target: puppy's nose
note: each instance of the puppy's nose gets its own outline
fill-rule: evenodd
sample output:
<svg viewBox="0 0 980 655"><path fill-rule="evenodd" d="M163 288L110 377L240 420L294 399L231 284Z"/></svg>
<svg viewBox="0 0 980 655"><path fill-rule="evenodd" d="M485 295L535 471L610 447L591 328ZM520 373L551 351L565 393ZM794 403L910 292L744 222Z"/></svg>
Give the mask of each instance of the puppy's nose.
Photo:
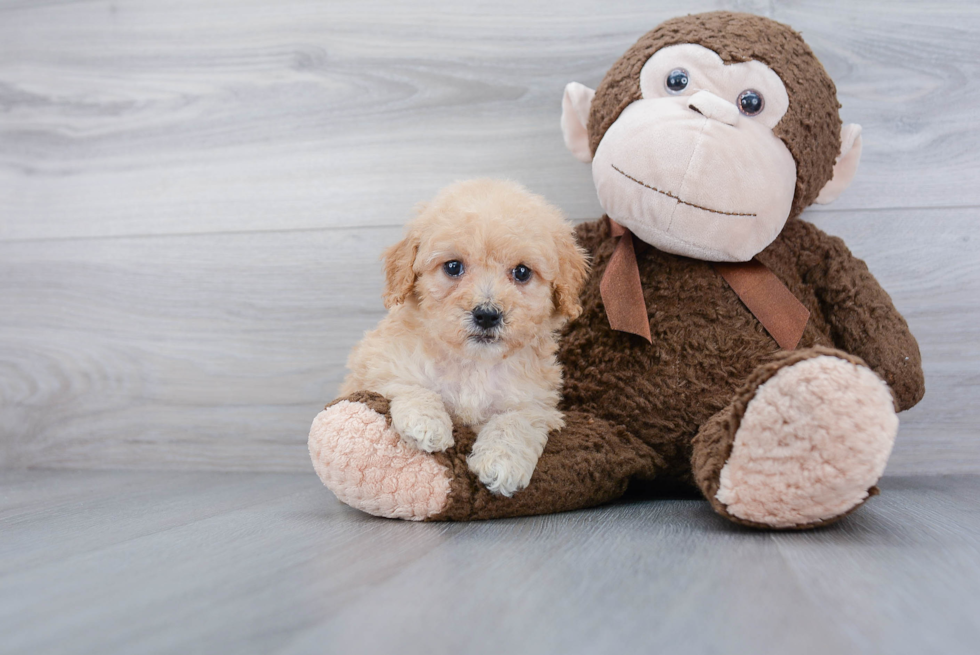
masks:
<svg viewBox="0 0 980 655"><path fill-rule="evenodd" d="M502 317L501 311L489 306L479 306L472 310L472 315L474 323L480 328L486 330L493 328L500 324Z"/></svg>

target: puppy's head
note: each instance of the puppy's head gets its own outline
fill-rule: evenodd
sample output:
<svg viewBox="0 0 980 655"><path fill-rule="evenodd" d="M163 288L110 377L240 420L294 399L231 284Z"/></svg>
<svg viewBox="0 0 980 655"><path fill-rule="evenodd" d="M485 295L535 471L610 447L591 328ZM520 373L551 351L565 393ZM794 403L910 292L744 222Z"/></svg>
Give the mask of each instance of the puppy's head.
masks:
<svg viewBox="0 0 980 655"><path fill-rule="evenodd" d="M577 317L581 310L578 297L588 271L587 259L574 240L571 227L556 208L512 181L474 180L449 185L421 210L407 228L407 237L384 253L386 279L385 302L387 308L406 302L416 303L427 332L444 343L474 355L498 356L549 336L567 320Z"/></svg>

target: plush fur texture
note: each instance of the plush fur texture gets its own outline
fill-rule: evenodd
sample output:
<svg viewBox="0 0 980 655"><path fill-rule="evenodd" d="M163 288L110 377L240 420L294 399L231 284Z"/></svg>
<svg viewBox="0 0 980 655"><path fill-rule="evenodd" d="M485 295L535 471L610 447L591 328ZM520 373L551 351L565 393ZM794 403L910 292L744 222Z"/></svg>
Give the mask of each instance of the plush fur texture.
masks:
<svg viewBox="0 0 980 655"><path fill-rule="evenodd" d="M835 86L823 67L799 34L787 26L759 16L725 11L719 11L669 19L642 37L612 66L597 89L591 106L588 127L593 156L604 134L627 106L642 97L640 86L640 70L654 53L664 47L684 43L700 44L716 52L726 64L758 60L777 73L784 83L790 102L789 109L773 131L786 145L797 164L797 187L790 215L797 216L814 201L824 186L833 177L833 165L841 146L839 108Z"/></svg>
<svg viewBox="0 0 980 655"><path fill-rule="evenodd" d="M566 321L580 314L578 294L587 272L587 260L574 241L571 227L556 208L512 182L476 179L448 186L410 222L405 239L385 251L387 317L355 347L348 361L349 374L342 387L342 394L369 389L390 398L393 429L412 445L425 452L441 452L453 445L453 420L478 430L479 437L469 457L470 468L490 490L507 496L527 486L550 431L564 425L558 407L561 370L556 360L557 332ZM500 323L481 325L476 316L482 311L495 311ZM522 266L530 268L529 279L517 279L516 269ZM447 274L446 262L457 264L459 273Z"/></svg>
<svg viewBox="0 0 980 655"><path fill-rule="evenodd" d="M388 403L377 404L374 409L363 403L344 400L329 406L315 418L310 432L309 449L315 469L325 484L342 502L373 515L412 520L420 520L444 511L450 490L448 471L424 453L406 444L390 426L383 412L376 412Z"/></svg>
<svg viewBox="0 0 980 655"><path fill-rule="evenodd" d="M609 217L631 231L640 240L668 252L711 261L748 261L777 237L790 213L796 191L797 170L792 154L773 130L782 120L790 104L784 85L776 73L760 62L725 63L716 53L698 44L677 44L660 50L642 67L640 85L644 98L630 104L604 133L592 162L592 175L600 203ZM750 88L765 98L765 110L753 117L741 114L736 104L739 94ZM689 74L689 82L682 93L671 93L664 84L669 73L681 67Z"/></svg>
<svg viewBox="0 0 980 655"><path fill-rule="evenodd" d="M898 422L888 387L866 367L825 354L783 368L757 389L742 418L728 459L721 471L716 497L731 514L745 520L781 528L811 523L843 514L864 501L883 472L897 432Z"/></svg>
<svg viewBox="0 0 980 655"><path fill-rule="evenodd" d="M593 272L581 292L582 313L564 328L558 356L566 371L563 394L564 428L552 432L528 487L511 498L491 495L465 465L475 435L467 427L455 424L452 448L428 456L450 473L450 491L444 508L426 517L433 520L467 520L552 512L590 506L619 497L631 481L664 480L696 485L719 514L735 522L761 528L811 528L837 520L873 494L894 434L895 412L910 408L924 396L924 383L918 346L906 323L863 262L853 256L842 242L797 217L830 178L841 141L834 86L797 33L767 19L723 12L672 19L645 36L616 63L595 95L589 124L593 145L637 94L639 69L658 48L677 43L697 43L715 50L726 62L756 59L772 67L785 82L791 105L776 129L797 161L798 177L792 214L775 240L756 256L811 313L797 350L783 351L709 262L673 255L638 242L635 253L653 341L610 329L599 287L615 245L607 218L578 226L575 237L593 258ZM789 434L777 424L777 415L788 402L793 414ZM782 463L776 456L783 443L791 444ZM363 395L350 398L376 405L380 399ZM887 388L894 406L887 408Z"/></svg>
<svg viewBox="0 0 980 655"><path fill-rule="evenodd" d="M565 414L565 427L552 433L538 462L536 471L527 488L510 498L492 494L469 473L465 455L474 443L475 435L467 428L458 426L455 432L456 446L444 452L434 454L434 459L449 470L452 477L449 500L444 510L431 516L429 520L455 520L459 521L519 516L567 511L609 501L622 496L632 478L652 479L662 462L657 453L631 435L621 426L616 426L588 414L572 411Z"/></svg>
<svg viewBox="0 0 980 655"><path fill-rule="evenodd" d="M608 330L599 290L599 276L615 247L606 220L578 226L579 241L593 254L595 272L583 289L583 315L567 327L559 357L566 367L564 407L588 410L628 428L652 443L688 443L707 419L725 407L752 372L780 353L777 345L709 263L645 248L637 256L653 338L652 346L636 336ZM905 322L862 261L854 257L839 238L828 236L807 221L791 219L777 240L757 256L812 313L798 348L829 347L858 355L890 385L901 411L914 405L924 393L919 349ZM686 469L688 452L676 450L677 468Z"/></svg>
<svg viewBox="0 0 980 655"><path fill-rule="evenodd" d="M466 455L476 436L464 426L455 425L453 448L431 456L450 473L450 493L445 509L428 517L433 520L468 520L553 512L590 506L620 497L631 480L673 480L697 485L719 513L737 522L756 527L814 527L839 518L843 513L791 525L776 525L736 516L717 498L722 470L729 459L740 422L757 389L783 369L810 358L831 356L855 366L867 366L888 384L897 410L914 406L924 391L918 348L905 323L861 261L853 257L839 239L827 236L806 222L795 219L760 257L813 313L798 350L782 351L709 264L647 248L637 254L655 343L608 329L598 290L599 275L590 276L582 295L583 314L564 330L561 353L566 375L564 398L565 428L552 433L529 486L510 499L492 495L467 468ZM613 247L605 220L579 225L577 237L593 254L595 270L602 272ZM864 359L841 351L844 346L861 354Z"/></svg>

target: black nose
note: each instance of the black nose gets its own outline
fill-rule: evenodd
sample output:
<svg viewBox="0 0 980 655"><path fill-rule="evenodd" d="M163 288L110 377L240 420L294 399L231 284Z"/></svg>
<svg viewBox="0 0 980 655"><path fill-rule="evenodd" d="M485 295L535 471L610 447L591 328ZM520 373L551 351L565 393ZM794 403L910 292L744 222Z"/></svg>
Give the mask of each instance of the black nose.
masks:
<svg viewBox="0 0 980 655"><path fill-rule="evenodd" d="M472 312L473 322L480 328L486 330L493 328L500 324L502 317L502 313L493 307L482 306L475 308Z"/></svg>

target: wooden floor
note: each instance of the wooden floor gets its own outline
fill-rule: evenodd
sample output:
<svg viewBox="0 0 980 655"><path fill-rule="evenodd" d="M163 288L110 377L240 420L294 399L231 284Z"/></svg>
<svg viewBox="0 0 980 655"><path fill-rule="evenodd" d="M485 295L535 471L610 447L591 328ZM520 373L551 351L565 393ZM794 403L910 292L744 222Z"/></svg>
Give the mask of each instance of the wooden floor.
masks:
<svg viewBox="0 0 980 655"><path fill-rule="evenodd" d="M0 2L0 467L116 468L309 471L306 437L312 417L336 392L349 348L382 317L380 251L397 240L413 206L455 179L484 176L514 178L561 207L576 222L601 217L590 169L566 152L559 127L563 87L572 80L595 87L611 64L643 33L676 14L726 8L768 15L801 31L837 83L843 120L864 126L862 163L854 184L834 205L810 208L803 217L843 239L883 283L921 343L928 392L920 407L905 416L890 467L900 473L980 472L980 135L980 3L975 0L620 0L502 0L490 3L461 0L93 0Z"/></svg>
<svg viewBox="0 0 980 655"><path fill-rule="evenodd" d="M0 0L0 654L111 653L691 653L974 654L980 652L980 2L973 0L516 0ZM571 514L463 525L410 524L374 519L339 505L313 475L305 440L312 417L334 396L350 346L383 315L379 252L398 238L415 205L455 179L487 175L519 180L581 222L601 216L589 169L566 152L558 125L562 90L572 80L595 87L611 64L642 34L669 16L722 8L752 11L788 23L802 32L837 84L843 120L863 124L864 153L855 184L833 205L806 210L804 218L845 240L888 290L921 344L928 391L921 405L905 414L881 496L837 526L804 534L750 532L724 522L697 499L639 500Z"/></svg>
<svg viewBox="0 0 980 655"><path fill-rule="evenodd" d="M416 524L374 518L340 505L312 474L181 472L18 472L0 476L0 653L400 653L664 653L797 654L802 653L975 654L980 643L980 553L980 476L886 477L881 495L838 525L812 532L771 534L736 528L711 512L705 501L635 499L609 507L545 517L465 524Z"/></svg>

